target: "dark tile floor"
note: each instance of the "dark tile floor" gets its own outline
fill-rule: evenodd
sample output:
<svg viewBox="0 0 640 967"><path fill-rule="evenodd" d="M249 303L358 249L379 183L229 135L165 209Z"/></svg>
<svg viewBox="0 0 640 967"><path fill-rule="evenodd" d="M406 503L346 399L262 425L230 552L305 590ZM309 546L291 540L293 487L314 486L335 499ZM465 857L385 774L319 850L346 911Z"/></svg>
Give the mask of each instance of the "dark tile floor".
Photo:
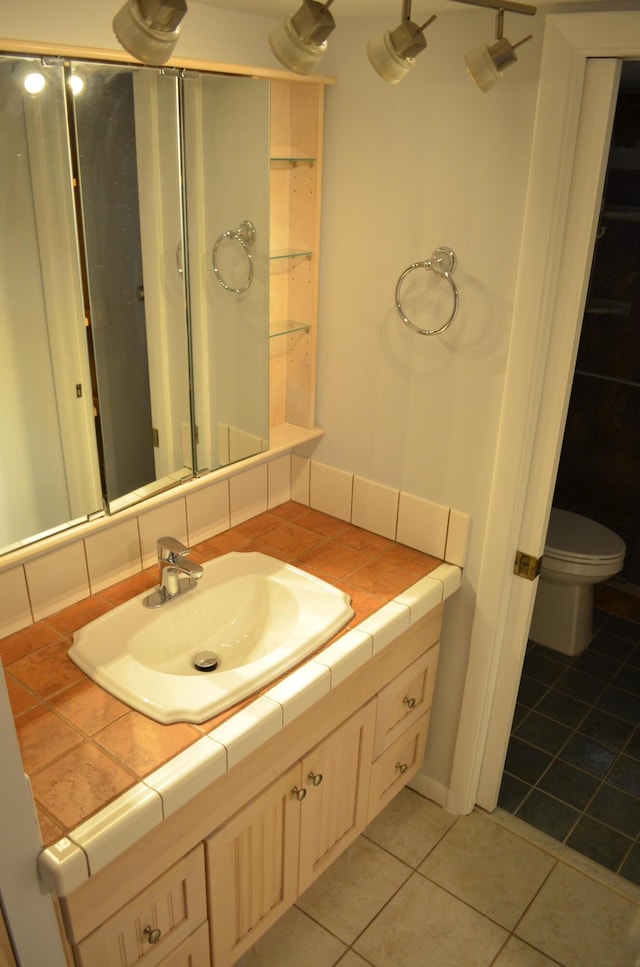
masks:
<svg viewBox="0 0 640 967"><path fill-rule="evenodd" d="M572 659L530 641L527 649L499 799L502 808L640 886L640 624L596 610L592 642L582 654Z"/></svg>

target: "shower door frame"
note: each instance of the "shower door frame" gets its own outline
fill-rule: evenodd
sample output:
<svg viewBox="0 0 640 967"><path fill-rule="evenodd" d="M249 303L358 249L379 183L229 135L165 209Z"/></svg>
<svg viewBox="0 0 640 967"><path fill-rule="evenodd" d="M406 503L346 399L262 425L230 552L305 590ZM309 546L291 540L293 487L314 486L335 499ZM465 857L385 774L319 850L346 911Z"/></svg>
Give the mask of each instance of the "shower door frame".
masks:
<svg viewBox="0 0 640 967"><path fill-rule="evenodd" d="M512 574L516 548L537 556L542 554L564 429L594 245L622 58L640 58L640 11L549 15L546 21L530 173L503 404L489 510L483 567L478 584L468 669L446 806L454 813L468 813L476 803L489 811L496 806L538 580L527 581Z"/></svg>

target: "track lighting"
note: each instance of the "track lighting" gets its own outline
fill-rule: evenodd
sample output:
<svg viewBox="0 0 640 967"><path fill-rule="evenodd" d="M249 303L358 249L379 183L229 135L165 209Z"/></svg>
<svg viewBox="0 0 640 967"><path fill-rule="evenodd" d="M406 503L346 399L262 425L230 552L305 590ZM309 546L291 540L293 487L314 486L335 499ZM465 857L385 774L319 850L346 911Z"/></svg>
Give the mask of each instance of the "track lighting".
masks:
<svg viewBox="0 0 640 967"><path fill-rule="evenodd" d="M335 22L329 8L333 0L327 0L323 3L316 0L303 0L303 4L293 16L286 19L270 32L269 41L272 52L285 67L299 74L308 74L312 72L327 48L327 39L335 27Z"/></svg>
<svg viewBox="0 0 640 967"><path fill-rule="evenodd" d="M435 14L420 27L411 21L411 0L403 0L401 24L393 30L372 38L367 44L367 53L371 64L379 75L386 81L393 84L398 83L408 74L415 64L415 57L425 49L427 45L423 32L436 18Z"/></svg>
<svg viewBox="0 0 640 967"><path fill-rule="evenodd" d="M504 10L530 15L536 14L536 7L516 2L495 2L495 0L456 0L469 4L490 7L497 10L496 21L496 42L490 46L486 44L465 53L465 60L468 72L478 87L484 92L489 91L502 76L505 69L517 61L516 48L531 39L531 34L513 45L503 36Z"/></svg>
<svg viewBox="0 0 640 967"><path fill-rule="evenodd" d="M178 40L181 22L187 11L186 0L128 0L113 19L113 30L120 44L134 57L145 64L156 65L164 64L170 57Z"/></svg>

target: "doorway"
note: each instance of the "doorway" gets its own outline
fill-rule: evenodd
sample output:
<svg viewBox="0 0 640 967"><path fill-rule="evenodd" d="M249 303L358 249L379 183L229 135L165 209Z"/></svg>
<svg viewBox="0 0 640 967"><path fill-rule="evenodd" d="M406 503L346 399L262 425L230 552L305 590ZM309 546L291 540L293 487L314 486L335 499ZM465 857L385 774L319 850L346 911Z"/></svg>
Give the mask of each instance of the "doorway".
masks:
<svg viewBox="0 0 640 967"><path fill-rule="evenodd" d="M484 564L478 581L467 676L446 803L452 812L468 812L476 804L490 811L496 806L524 658L537 583L514 576L513 563L517 547L535 556L542 553L562 437L597 225L620 68L620 59L640 59L640 12L616 12L549 15L546 20L537 109L512 332L483 556Z"/></svg>
<svg viewBox="0 0 640 967"><path fill-rule="evenodd" d="M570 659L529 639L497 805L636 884L640 884L640 599L640 529L636 518L640 517L640 200L640 61L623 64L589 287L552 505L585 515L615 530L625 540L627 551L624 570L614 581L597 587L593 640L582 654Z"/></svg>

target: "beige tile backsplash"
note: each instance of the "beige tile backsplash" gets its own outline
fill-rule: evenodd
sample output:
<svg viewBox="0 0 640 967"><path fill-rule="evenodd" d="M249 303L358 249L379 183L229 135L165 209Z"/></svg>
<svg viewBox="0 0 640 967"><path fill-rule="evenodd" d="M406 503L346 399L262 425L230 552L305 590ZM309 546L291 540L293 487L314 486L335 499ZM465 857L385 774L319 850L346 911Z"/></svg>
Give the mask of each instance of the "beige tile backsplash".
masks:
<svg viewBox="0 0 640 967"><path fill-rule="evenodd" d="M170 536L174 537L187 546L187 519L185 498L181 498L173 499L167 503L140 514L137 519L139 529L143 568L151 567L157 560L157 538L164 536Z"/></svg>
<svg viewBox="0 0 640 967"><path fill-rule="evenodd" d="M229 479L230 495L230 523L232 527L237 525L267 510L268 506L268 489L267 482L268 476L267 465L262 465L250 469Z"/></svg>
<svg viewBox="0 0 640 967"><path fill-rule="evenodd" d="M353 491L351 523L384 537L395 540L398 516L399 491L355 475L353 482Z"/></svg>
<svg viewBox="0 0 640 967"><path fill-rule="evenodd" d="M34 544L32 556L23 556L23 562L0 572L0 638L38 621L155 563L157 538L167 533L188 544L197 544L290 499L461 567L464 563L471 520L467 514L294 454L283 456L207 485L201 482L178 498L173 491L163 499L154 497L153 506L138 513L100 521L95 530L73 540L69 532L53 538L46 551Z"/></svg>
<svg viewBox="0 0 640 967"><path fill-rule="evenodd" d="M132 518L117 523L107 530L102 530L84 539L88 572L90 580L91 593L95 594L126 577L132 576L141 570L141 546L137 518Z"/></svg>
<svg viewBox="0 0 640 967"><path fill-rule="evenodd" d="M353 475L340 469L333 468L312 460L310 470L310 507L342 520L351 521L353 483Z"/></svg>
<svg viewBox="0 0 640 967"><path fill-rule="evenodd" d="M397 540L402 543L415 548L423 552L444 558L450 510L448 507L402 492L399 500L397 534Z"/></svg>
<svg viewBox="0 0 640 967"><path fill-rule="evenodd" d="M0 635L5 636L29 625L33 619L26 584L24 567L20 566L0 574Z"/></svg>
<svg viewBox="0 0 640 967"><path fill-rule="evenodd" d="M225 479L210 486L189 494L186 498L188 541L190 546L228 530L230 526L229 480Z"/></svg>
<svg viewBox="0 0 640 967"><path fill-rule="evenodd" d="M267 463L267 472L268 508L273 508L291 499L291 460L289 454Z"/></svg>
<svg viewBox="0 0 640 967"><path fill-rule="evenodd" d="M26 582L34 621L38 621L50 614L54 613L77 601L90 595L90 588L84 541L79 541L54 550L30 561L25 566Z"/></svg>

